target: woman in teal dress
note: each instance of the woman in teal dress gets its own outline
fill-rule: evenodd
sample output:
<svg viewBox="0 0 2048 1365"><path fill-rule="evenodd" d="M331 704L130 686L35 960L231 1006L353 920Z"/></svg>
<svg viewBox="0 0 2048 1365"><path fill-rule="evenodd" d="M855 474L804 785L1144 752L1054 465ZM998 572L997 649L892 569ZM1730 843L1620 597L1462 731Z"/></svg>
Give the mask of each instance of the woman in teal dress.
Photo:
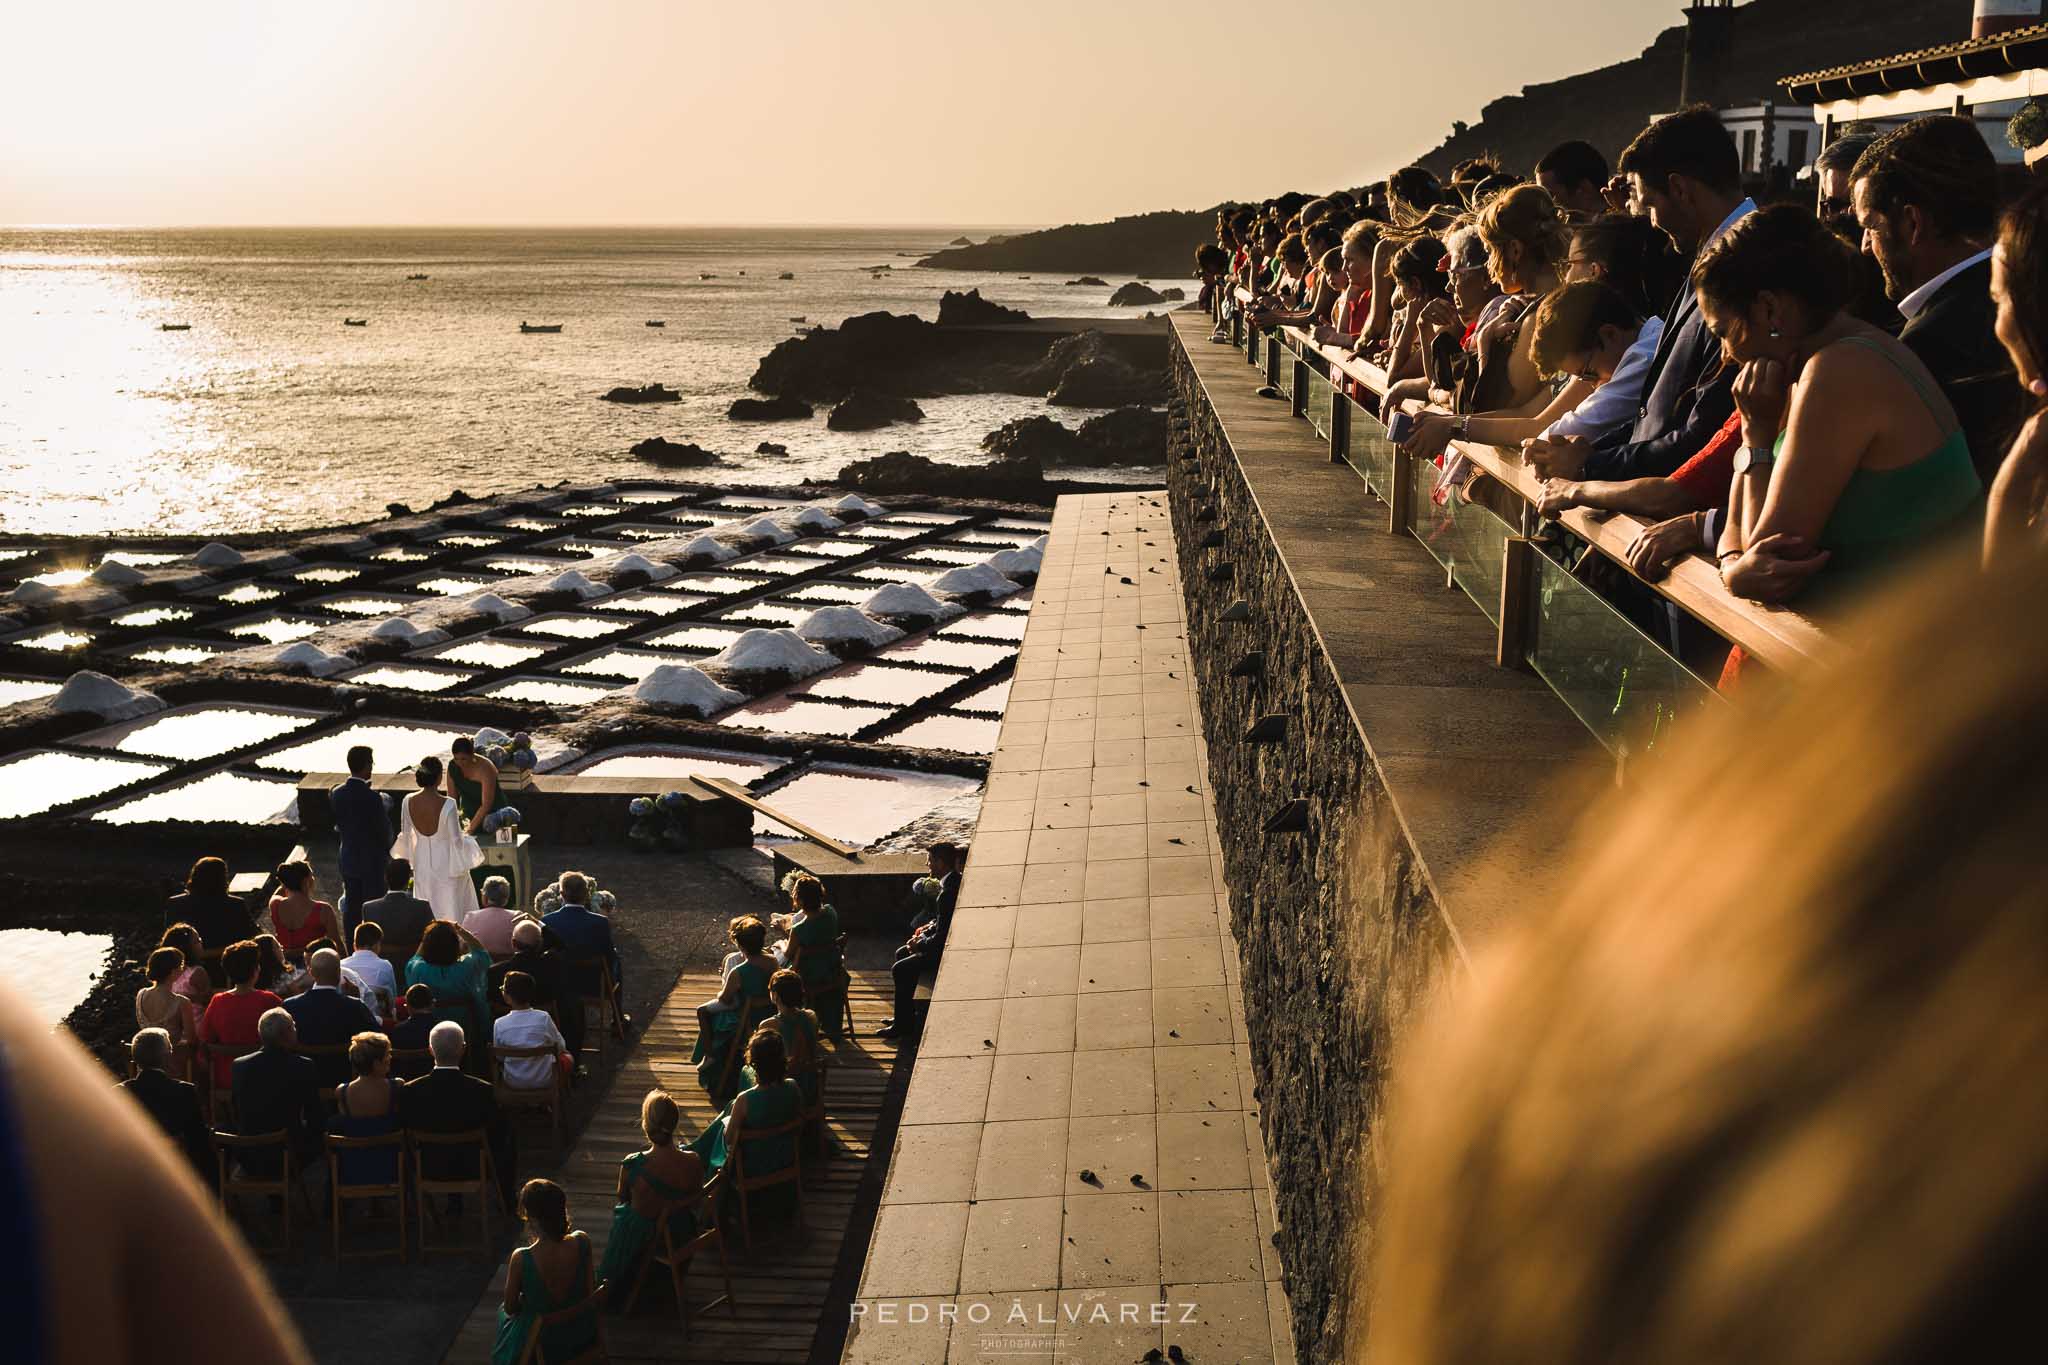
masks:
<svg viewBox="0 0 2048 1365"><path fill-rule="evenodd" d="M487 1055L492 1017L487 990L491 959L489 953L471 933L452 921L436 920L424 930L417 953L406 963L406 985L424 984L434 991L437 1002L468 1001L468 1012L453 1004L440 1004L436 1010L436 1020L451 1019L463 1025L473 1058Z"/></svg>
<svg viewBox="0 0 2048 1365"><path fill-rule="evenodd" d="M673 1141L680 1116L676 1102L662 1090L649 1090L643 1101L640 1123L649 1147L622 1159L610 1234L598 1277L607 1285L609 1302L615 1309L629 1300L642 1257L658 1242L657 1230L662 1219L667 1219L671 1241L678 1246L695 1234L705 1175L704 1161L693 1151L678 1148Z"/></svg>
<svg viewBox="0 0 2048 1365"><path fill-rule="evenodd" d="M511 1253L492 1358L493 1365L518 1365L530 1336L544 1316L582 1301L596 1291L591 1244L585 1233L571 1230L565 1193L551 1180L531 1180L521 1189L517 1210L531 1235L529 1244ZM594 1311L542 1331L541 1348L547 1359L567 1361L599 1341L602 1317Z"/></svg>
<svg viewBox="0 0 2048 1365"><path fill-rule="evenodd" d="M784 965L795 970L802 979L807 997L823 1009L841 999L846 979L839 942L841 931L838 913L824 898L824 887L817 879L804 874L792 886L791 897L796 913L789 917L777 916L778 926L787 930L788 938L781 955ZM836 1028L844 1013L843 1008L831 1009L829 1016Z"/></svg>
<svg viewBox="0 0 2048 1365"><path fill-rule="evenodd" d="M730 1106L690 1146L714 1173L724 1168L730 1154L727 1133L737 1133L745 1176L751 1179L786 1169L797 1160L794 1133L757 1138L747 1136L750 1131L774 1128L794 1121L801 1113L802 1093L798 1083L788 1077L787 1056L780 1032L766 1024L747 1041L747 1062L754 1084L735 1097Z"/></svg>
<svg viewBox="0 0 2048 1365"><path fill-rule="evenodd" d="M490 760L475 753L473 740L459 736L451 744L451 758L446 769L447 795L455 800L466 830L471 836L480 835L485 818L508 805L500 790L496 766Z"/></svg>
<svg viewBox="0 0 2048 1365"><path fill-rule="evenodd" d="M772 1026L780 1037L784 1047L786 1075L797 1081L806 1108L817 1105L819 1081L817 1069L819 1050L820 1024L815 1012L805 1007L806 985L797 972L785 969L775 973L770 982L770 995L777 1012L765 1027ZM754 1088L759 1080L750 1063L740 1071L742 1088Z"/></svg>
<svg viewBox="0 0 2048 1365"><path fill-rule="evenodd" d="M726 1104L736 1090L737 1068L728 1065L741 1028L768 1013L768 984L778 965L764 953L767 927L758 917L744 916L731 921L730 934L737 951L727 957L720 996L698 1006L699 1036L691 1059L696 1065L699 1082L715 1104Z"/></svg>

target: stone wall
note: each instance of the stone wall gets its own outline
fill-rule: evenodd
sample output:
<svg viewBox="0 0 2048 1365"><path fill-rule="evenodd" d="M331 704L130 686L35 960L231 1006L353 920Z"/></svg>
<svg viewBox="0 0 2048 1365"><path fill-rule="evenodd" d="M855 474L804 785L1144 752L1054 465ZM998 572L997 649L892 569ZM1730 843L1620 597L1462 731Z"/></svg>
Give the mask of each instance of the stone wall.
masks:
<svg viewBox="0 0 2048 1365"><path fill-rule="evenodd" d="M1340 1361L1348 1314L1364 1311L1353 1290L1355 1268L1372 1253L1372 1216L1381 1179L1374 1128L1387 1094L1388 1056L1409 1015L1456 951L1365 746L1364 737L1191 367L1175 348L1170 469L1172 510L1235 933L1240 946L1245 1008L1296 1339L1303 1360ZM1255 722L1284 715L1284 734L1269 740L1248 737ZM1264 656L1257 676L1233 677L1232 671L1255 652ZM1225 621L1225 612L1241 599L1250 612L1242 622ZM1266 833L1276 817L1299 828Z"/></svg>

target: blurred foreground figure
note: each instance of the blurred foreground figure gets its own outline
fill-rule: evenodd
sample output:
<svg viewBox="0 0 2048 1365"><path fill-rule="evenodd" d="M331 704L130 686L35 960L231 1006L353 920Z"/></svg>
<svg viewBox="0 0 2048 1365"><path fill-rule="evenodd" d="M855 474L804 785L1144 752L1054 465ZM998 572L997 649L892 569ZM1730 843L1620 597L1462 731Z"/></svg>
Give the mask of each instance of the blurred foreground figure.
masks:
<svg viewBox="0 0 2048 1365"><path fill-rule="evenodd" d="M0 992L0 1219L7 1225L9 1273L0 1280L8 1336L0 1358L30 1365L108 1365L193 1358L206 1353L192 1343L226 1342L237 1365L307 1361L308 1357L259 1272L222 1224L193 1172L138 1106L109 1083L104 1071L64 1033L53 1033L7 993Z"/></svg>
<svg viewBox="0 0 2048 1365"><path fill-rule="evenodd" d="M2048 888L2041 847L2048 820L2048 562L2035 555L2002 574L1929 573L1860 622L1869 639L1841 669L1798 679L1709 721L1621 802L1583 822L1577 872L1566 895L1482 953L1402 1059L1370 1313L1354 1314L1350 1358L1408 1365L1646 1364L1886 1365L2009 1358L2010 1343L2034 1338L2048 1224Z"/></svg>

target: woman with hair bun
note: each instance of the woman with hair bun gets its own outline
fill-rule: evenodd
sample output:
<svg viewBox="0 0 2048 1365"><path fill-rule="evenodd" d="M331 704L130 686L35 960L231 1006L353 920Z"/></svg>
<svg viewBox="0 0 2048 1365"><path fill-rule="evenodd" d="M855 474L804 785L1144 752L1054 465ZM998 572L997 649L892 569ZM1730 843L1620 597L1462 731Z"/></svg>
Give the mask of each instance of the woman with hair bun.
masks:
<svg viewBox="0 0 2048 1365"><path fill-rule="evenodd" d="M1982 494L1965 435L1950 404L1916 355L1897 340L1845 312L1856 283L1847 248L1807 211L1779 204L1747 216L1702 252L1692 276L1705 324L1741 371L1733 387L1743 439L1718 554L1725 584L1739 596L1767 602L1788 601L1824 569L1831 591L1877 577L1914 550L1969 522Z"/></svg>
<svg viewBox="0 0 2048 1365"><path fill-rule="evenodd" d="M420 760L415 770L416 791L401 801L401 828L391 850L392 858L405 860L412 866L415 894L430 903L435 919L459 923L480 907L472 871L483 861L483 853L474 836L465 830L454 799L437 790L445 776L441 758L431 755Z"/></svg>
<svg viewBox="0 0 2048 1365"><path fill-rule="evenodd" d="M681 1113L675 1100L663 1090L653 1089L644 1096L639 1120L648 1147L621 1160L611 1230L598 1278L607 1285L609 1301L616 1308L627 1300L643 1254L658 1241L657 1231L666 1218L672 1243L680 1244L696 1234L698 1210L704 1199L705 1168L702 1158L692 1150L677 1147L675 1139Z"/></svg>
<svg viewBox="0 0 2048 1365"><path fill-rule="evenodd" d="M591 1244L586 1234L572 1229L565 1194L559 1184L536 1178L523 1185L517 1201L518 1213L532 1240L511 1253L492 1357L493 1365L516 1365L526 1357L528 1338L544 1316L584 1300L596 1291ZM598 1343L599 1315L590 1312L541 1332L540 1354L549 1360L572 1360Z"/></svg>

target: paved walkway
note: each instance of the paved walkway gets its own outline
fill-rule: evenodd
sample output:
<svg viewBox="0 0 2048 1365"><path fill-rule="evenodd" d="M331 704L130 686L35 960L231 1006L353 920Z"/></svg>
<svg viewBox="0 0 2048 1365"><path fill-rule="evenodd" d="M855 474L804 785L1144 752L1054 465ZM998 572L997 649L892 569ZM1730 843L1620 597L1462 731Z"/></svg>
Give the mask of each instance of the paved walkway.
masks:
<svg viewBox="0 0 2048 1365"><path fill-rule="evenodd" d="M1164 494L1063 497L1059 502L951 936L910 1085L845 1357L848 1362L1049 1361L1112 1365L1175 1345L1201 1364L1295 1359L1272 1234L1272 1206L1206 766L1187 661L1179 581Z"/></svg>

